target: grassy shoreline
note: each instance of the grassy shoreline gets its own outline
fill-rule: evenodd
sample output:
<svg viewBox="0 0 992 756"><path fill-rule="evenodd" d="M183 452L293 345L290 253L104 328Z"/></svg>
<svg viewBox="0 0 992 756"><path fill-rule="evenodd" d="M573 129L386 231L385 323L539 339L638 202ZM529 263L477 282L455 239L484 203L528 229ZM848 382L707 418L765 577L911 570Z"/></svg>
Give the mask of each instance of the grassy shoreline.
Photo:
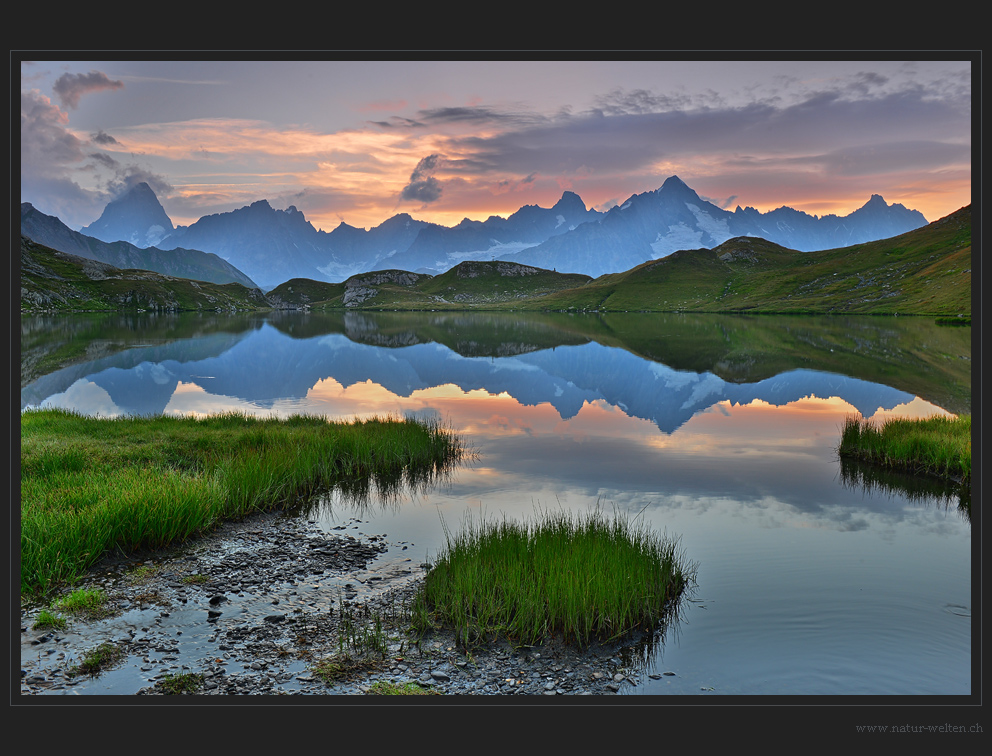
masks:
<svg viewBox="0 0 992 756"><path fill-rule="evenodd" d="M963 415L955 418L935 417L920 419L891 419L878 426L865 418L849 417L844 424L838 452L841 456L856 459L886 468L950 479L964 486L971 485L971 415Z"/></svg>
<svg viewBox="0 0 992 756"><path fill-rule="evenodd" d="M343 482L374 478L379 484L418 483L457 461L465 453L459 439L443 427L410 419L379 419L335 423L318 416L261 419L238 413L207 417L93 418L62 410L38 410L21 413L21 591L27 594L43 594L78 577L108 553L160 548L206 531L225 519L238 519L254 512L294 505Z"/></svg>

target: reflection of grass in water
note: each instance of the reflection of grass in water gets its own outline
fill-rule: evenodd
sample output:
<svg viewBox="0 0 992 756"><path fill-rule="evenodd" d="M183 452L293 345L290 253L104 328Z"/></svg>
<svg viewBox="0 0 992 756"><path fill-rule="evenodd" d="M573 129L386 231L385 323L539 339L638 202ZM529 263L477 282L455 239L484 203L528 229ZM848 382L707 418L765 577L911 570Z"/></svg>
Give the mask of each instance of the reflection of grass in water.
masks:
<svg viewBox="0 0 992 756"><path fill-rule="evenodd" d="M450 468L445 470L437 469L405 470L401 476L387 476L373 475L343 480L337 483L331 492L319 497L313 497L301 502L294 512L306 516L313 516L320 511L330 511L341 504L359 515L376 507L384 511L398 512L404 501L411 498L415 499L442 487L450 481L452 472Z"/></svg>
<svg viewBox="0 0 992 756"><path fill-rule="evenodd" d="M401 467L373 471L369 474L341 479L325 494L300 500L292 511L297 514L312 517L321 512L332 513L335 507L343 506L360 515L376 507L384 511L398 512L405 500L421 497L449 484L456 467L471 463L479 457L471 450L460 449L457 454L453 454L441 462L429 460L424 463L411 463Z"/></svg>
<svg viewBox="0 0 992 756"><path fill-rule="evenodd" d="M841 482L846 487L861 491L868 495L888 495L894 493L904 496L914 504L941 506L945 508L955 505L970 522L971 515L971 486L930 476L915 476L905 472L880 467L848 458L842 457L840 461Z"/></svg>

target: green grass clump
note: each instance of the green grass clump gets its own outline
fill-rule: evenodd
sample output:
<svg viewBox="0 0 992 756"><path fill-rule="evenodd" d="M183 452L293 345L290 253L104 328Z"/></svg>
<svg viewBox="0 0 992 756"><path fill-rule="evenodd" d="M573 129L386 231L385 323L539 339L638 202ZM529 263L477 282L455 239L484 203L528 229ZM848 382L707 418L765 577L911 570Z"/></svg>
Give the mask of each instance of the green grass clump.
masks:
<svg viewBox="0 0 992 756"><path fill-rule="evenodd" d="M69 670L70 677L81 674L98 675L103 671L117 664L126 657L124 650L110 642L105 642L87 652L80 663Z"/></svg>
<svg viewBox="0 0 992 756"><path fill-rule="evenodd" d="M344 652L320 659L311 666L312 673L326 684L331 685L336 682L347 680L358 675L378 670L384 666L382 660L361 655Z"/></svg>
<svg viewBox="0 0 992 756"><path fill-rule="evenodd" d="M845 421L838 450L840 455L889 468L946 478L968 485L971 479L971 415L963 415L956 417L936 416L924 419L891 419L879 425L861 417L850 417Z"/></svg>
<svg viewBox="0 0 992 756"><path fill-rule="evenodd" d="M415 682L410 682L401 684L384 680L373 682L367 689L367 694L378 695L442 695L439 691L429 689L422 686Z"/></svg>
<svg viewBox="0 0 992 756"><path fill-rule="evenodd" d="M79 589L53 602L53 608L74 615L94 619L106 616L111 612L107 607L107 597L101 589Z"/></svg>
<svg viewBox="0 0 992 756"><path fill-rule="evenodd" d="M453 537L446 529L447 545L425 579L412 605L413 627L423 633L439 625L453 627L460 644L468 645L500 635L522 645L533 645L555 635L584 646L595 640L615 640L634 630L655 631L685 589L694 582L694 567L685 563L674 542L661 537L619 515L610 521L597 512L583 518L563 512L547 513L531 524L502 521L469 522Z"/></svg>
<svg viewBox="0 0 992 756"><path fill-rule="evenodd" d="M21 424L21 593L46 593L62 583L71 581L111 551L131 552L162 547L204 532L222 520L239 518L258 511L297 505L346 481L371 478L385 487L403 481L419 484L453 464L464 453L458 438L440 426L411 419L379 419L333 423L315 415L260 419L237 413L204 418L163 416L153 417L90 418L61 409L22 412Z"/></svg>
<svg viewBox="0 0 992 756"><path fill-rule="evenodd" d="M166 675L157 682L157 686L162 689L164 693L170 695L189 694L198 692L203 686L205 678L202 674L196 673L183 673L175 675Z"/></svg>
<svg viewBox="0 0 992 756"><path fill-rule="evenodd" d="M65 618L53 613L48 610L41 610L32 625L32 629L51 629L64 630L68 627L68 622Z"/></svg>

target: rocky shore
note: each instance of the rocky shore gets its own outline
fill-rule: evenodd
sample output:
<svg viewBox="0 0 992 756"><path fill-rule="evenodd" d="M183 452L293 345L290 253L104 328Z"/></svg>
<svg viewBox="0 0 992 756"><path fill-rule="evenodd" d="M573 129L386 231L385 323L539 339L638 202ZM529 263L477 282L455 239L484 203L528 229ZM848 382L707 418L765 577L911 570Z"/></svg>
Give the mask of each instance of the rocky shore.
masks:
<svg viewBox="0 0 992 756"><path fill-rule="evenodd" d="M583 650L553 640L539 647L516 648L504 640L465 650L443 631L419 639L405 635L405 608L426 568L403 555L407 544L389 544L384 536L351 534L362 522L354 518L328 534L307 519L273 513L226 525L190 545L140 558L105 562L76 587L100 588L108 598L109 617L85 619L72 617L66 630L32 629L41 607L21 606L21 695L163 695L178 691L180 682L194 695L362 695L407 686L408 690L449 695L615 695L672 672L646 669L643 650L601 645ZM118 660L95 675L76 671L87 652L103 644L117 648ZM371 632L376 618L381 621L383 642L377 652L364 651L348 640Z"/></svg>

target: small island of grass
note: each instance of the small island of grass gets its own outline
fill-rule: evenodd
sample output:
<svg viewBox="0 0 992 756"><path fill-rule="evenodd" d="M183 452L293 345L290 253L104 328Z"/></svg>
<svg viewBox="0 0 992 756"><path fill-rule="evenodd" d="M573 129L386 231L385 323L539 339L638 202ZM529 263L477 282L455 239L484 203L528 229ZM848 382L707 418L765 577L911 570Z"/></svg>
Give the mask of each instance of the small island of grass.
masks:
<svg viewBox="0 0 992 756"><path fill-rule="evenodd" d="M517 644L534 645L554 636L584 646L593 640L614 641L633 631L654 632L673 609L683 591L694 582L694 567L683 560L676 544L618 515L610 521L597 512L584 518L563 512L547 513L530 525L510 521L467 523L457 535L448 534L447 547L429 571L412 605L413 627L421 633L440 627L454 630L459 642L467 646L502 636Z"/></svg>
<svg viewBox="0 0 992 756"><path fill-rule="evenodd" d="M21 591L26 594L44 594L76 578L111 551L129 552L164 547L208 530L223 520L240 518L253 512L295 505L338 484L372 477L380 484L419 483L458 460L464 452L460 440L444 427L411 419L372 419L350 422L330 422L318 416L261 419L236 413L204 418L160 416L148 417L93 418L62 410L30 410L21 415Z"/></svg>
<svg viewBox="0 0 992 756"><path fill-rule="evenodd" d="M963 415L958 417L937 416L923 419L891 419L879 425L861 417L849 417L845 423L838 451L840 455L888 468L912 473L936 476L952 480L964 486L971 485L971 415Z"/></svg>

